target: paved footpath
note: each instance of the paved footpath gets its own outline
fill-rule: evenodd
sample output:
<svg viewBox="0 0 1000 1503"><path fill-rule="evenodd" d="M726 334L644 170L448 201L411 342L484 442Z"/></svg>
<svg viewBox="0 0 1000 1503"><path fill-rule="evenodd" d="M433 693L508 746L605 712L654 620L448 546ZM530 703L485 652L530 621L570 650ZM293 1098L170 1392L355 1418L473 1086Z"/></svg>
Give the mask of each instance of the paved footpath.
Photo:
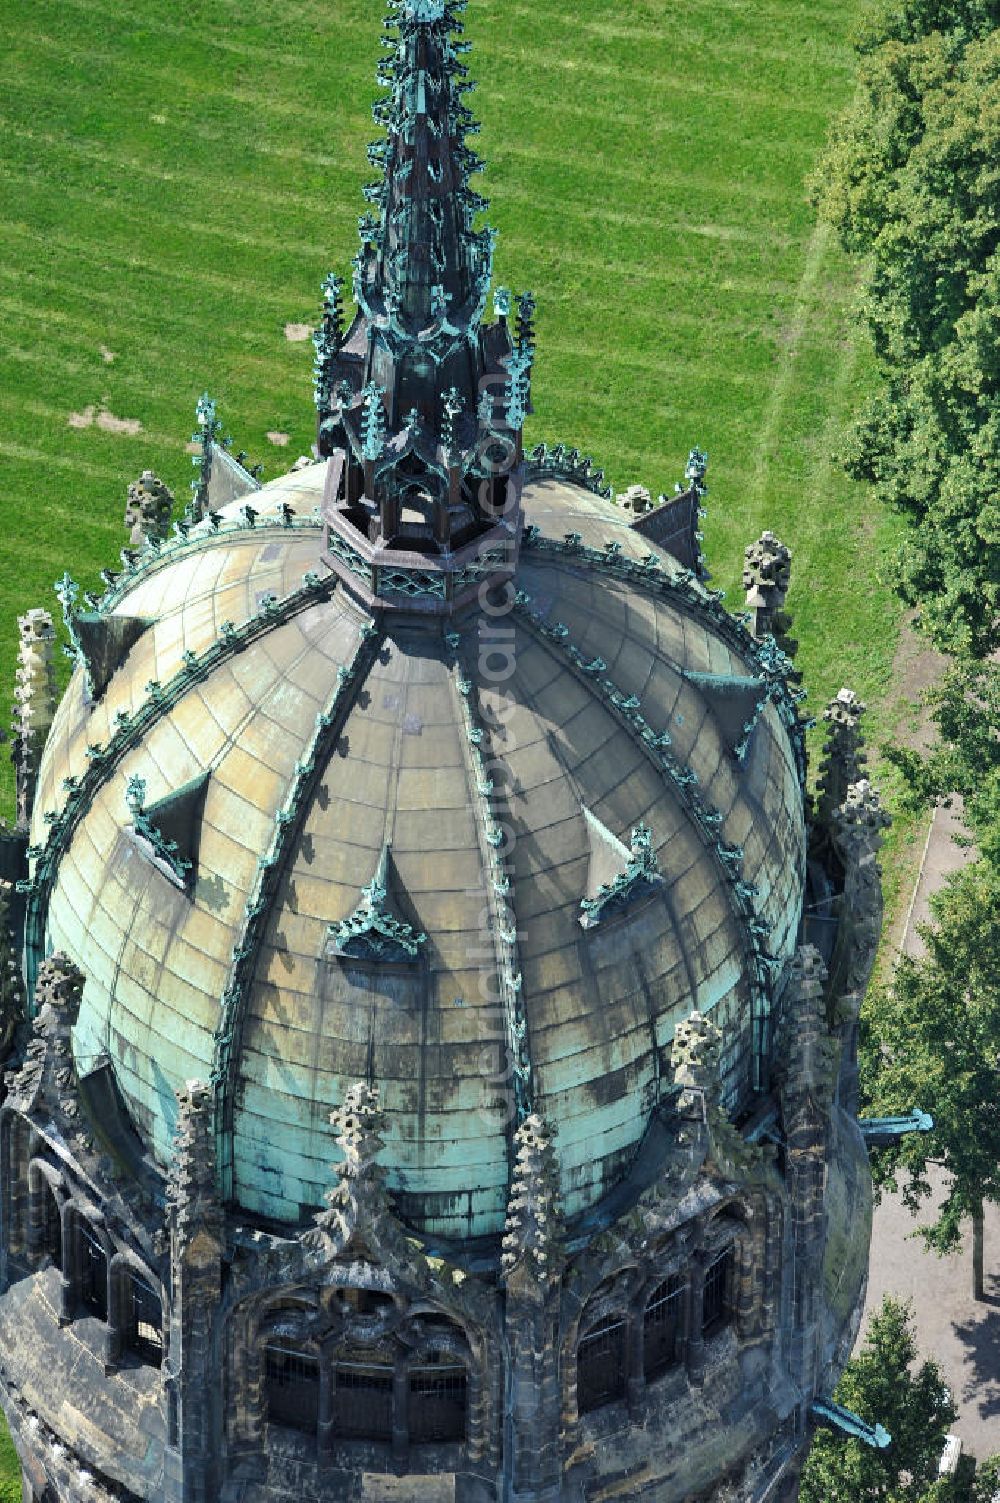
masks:
<svg viewBox="0 0 1000 1503"><path fill-rule="evenodd" d="M917 1222L930 1219L924 1212L915 1220L896 1196L885 1196L875 1213L869 1287L861 1333L862 1340L871 1312L878 1309L885 1294L913 1301L918 1349L922 1355L934 1357L942 1369L960 1413L952 1431L962 1439L964 1450L981 1460L1000 1451L1000 1207L988 1207L985 1233L986 1303L971 1299L971 1231L963 1250L947 1259L924 1249L922 1242L911 1235ZM972 857L953 842L952 833L960 827L956 811L938 810L932 825L903 941L904 952L916 956L922 947L916 926L929 921L928 898L947 874ZM933 1102L918 1103L933 1112Z"/></svg>

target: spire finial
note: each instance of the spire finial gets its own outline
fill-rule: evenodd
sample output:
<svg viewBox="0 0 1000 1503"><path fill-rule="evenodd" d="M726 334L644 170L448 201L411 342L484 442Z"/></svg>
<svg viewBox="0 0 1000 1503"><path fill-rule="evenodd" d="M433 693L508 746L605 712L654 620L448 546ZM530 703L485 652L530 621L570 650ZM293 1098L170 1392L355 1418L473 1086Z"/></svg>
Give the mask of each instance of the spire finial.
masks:
<svg viewBox="0 0 1000 1503"><path fill-rule="evenodd" d="M464 100L472 86L464 59L469 44L459 38L464 0L389 0L378 80L386 91L372 111L386 135L367 149L377 176L363 191L371 209L359 221L361 247L354 263L355 320L346 333L341 326L339 287L327 282L323 321L316 338L315 391L319 417L318 450L322 457L342 455L326 505L329 528L351 547L359 534L374 553L371 585L377 595L444 602L440 613L450 613L455 598L436 570L463 576L464 550L495 537L497 569L509 576L514 563L507 545L518 536L523 424L529 412L534 345L534 300L529 293L519 298L515 328L509 291L497 290L497 324L484 330L496 234L476 225L487 203L470 185L484 164L466 142L479 128ZM401 554L425 554L436 566L401 590ZM345 567L343 546L330 544L324 557L338 573ZM358 570L347 583L360 592Z"/></svg>
<svg viewBox="0 0 1000 1503"><path fill-rule="evenodd" d="M454 7L437 0L406 0L392 12L386 25L397 30L395 55L381 62L378 79L390 92L374 109L376 121L386 126L386 139L368 149L371 162L382 169L382 179L369 185L364 194L379 216L361 219L362 256L357 268L356 296L369 324L375 324L394 355L419 338L439 360L464 340L468 327L481 321L490 277L492 240L487 231L474 231L472 222L487 203L469 187L470 179L484 164L465 144L465 136L479 128L462 99L471 86L452 33L458 28Z"/></svg>

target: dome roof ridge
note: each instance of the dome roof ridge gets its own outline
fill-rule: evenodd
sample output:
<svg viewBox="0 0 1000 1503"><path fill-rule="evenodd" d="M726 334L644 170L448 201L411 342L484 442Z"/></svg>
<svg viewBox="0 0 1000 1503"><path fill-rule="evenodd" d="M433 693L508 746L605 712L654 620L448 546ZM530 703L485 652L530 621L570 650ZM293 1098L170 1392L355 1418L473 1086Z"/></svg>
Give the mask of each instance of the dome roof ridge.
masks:
<svg viewBox="0 0 1000 1503"><path fill-rule="evenodd" d="M623 693L607 674L607 666L601 658L588 661L571 640L569 629L560 622L551 623L531 608L531 598L519 590L514 607L514 616L572 673L586 683L628 733L641 753L672 786L676 798L687 809L714 863L738 920L745 947L745 955L755 1023L755 1071L761 1072L767 1045L766 1030L775 960L768 947L771 926L756 909L757 889L743 877L744 849L726 841L719 832L724 817L702 792L696 771L673 753L671 735L665 730L657 732L641 712L639 696Z"/></svg>
<svg viewBox="0 0 1000 1503"><path fill-rule="evenodd" d="M150 679L136 708L117 712L109 739L105 743L87 742L86 769L63 778L61 807L45 810L46 837L43 845L36 840L28 849L32 875L18 886L26 900L25 934L28 973L32 988L39 959L44 952L45 915L62 859L99 789L122 764L128 754L142 742L159 720L164 719L192 688L226 660L245 650L254 641L288 622L333 592L337 581L307 571L300 586L281 600L264 594L255 613L239 626L224 621L218 635L200 652L186 650L175 673L165 683ZM63 606L72 621L75 597L66 595ZM83 666L82 649L76 647L78 659Z"/></svg>
<svg viewBox="0 0 1000 1503"><path fill-rule="evenodd" d="M228 1200L234 1193L234 1115L245 1017L267 923L287 863L310 803L364 680L381 647L384 635L374 623L368 620L360 627L353 657L338 669L335 685L315 720L314 732L302 756L296 761L294 776L275 817L270 845L257 859L257 875L246 901L240 937L233 949L228 981L223 993L215 1035L211 1079L216 1095L217 1150L224 1195Z"/></svg>

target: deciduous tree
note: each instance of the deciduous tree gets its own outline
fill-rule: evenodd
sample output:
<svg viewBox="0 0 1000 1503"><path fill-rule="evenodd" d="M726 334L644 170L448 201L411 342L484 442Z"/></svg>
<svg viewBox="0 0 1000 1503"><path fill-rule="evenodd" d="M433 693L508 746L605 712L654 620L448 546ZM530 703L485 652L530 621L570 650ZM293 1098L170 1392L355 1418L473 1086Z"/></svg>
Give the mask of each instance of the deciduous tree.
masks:
<svg viewBox="0 0 1000 1503"><path fill-rule="evenodd" d="M1000 163L1000 7L984 0L905 0L872 6L859 33L859 88L854 102L836 128L813 189L821 214L867 266L863 306L882 376L880 388L864 410L846 447L845 462L854 475L871 482L878 497L906 513L912 523L898 561L898 589L918 609L923 626L942 649L985 657L1000 643Z"/></svg>
<svg viewBox="0 0 1000 1503"><path fill-rule="evenodd" d="M916 1213L932 1193L928 1167L938 1163L947 1173L947 1193L933 1220L919 1230L928 1244L943 1254L959 1246L964 1222L971 1220L973 1231L973 1297L983 1298L983 1221L985 1201L1000 1202L1000 870L983 858L952 875L932 901L935 924L922 931L927 951L918 959L902 958L887 989L872 998L866 1023L863 1079L873 1112L888 1116L919 1105L934 1116L932 1132L910 1134L872 1156L876 1182L901 1191L905 1203Z"/></svg>
<svg viewBox="0 0 1000 1503"><path fill-rule="evenodd" d="M893 1437L887 1450L877 1450L835 1431L818 1431L807 1461L800 1490L800 1503L890 1503L905 1499L913 1503L939 1503L935 1488L941 1451L956 1412L939 1368L929 1359L914 1369L917 1354L908 1305L887 1298L871 1322L865 1343L846 1368L836 1391L836 1400L871 1424L880 1423Z"/></svg>
<svg viewBox="0 0 1000 1503"><path fill-rule="evenodd" d="M939 737L926 757L910 748L892 746L885 748L886 757L900 767L907 781L910 800L918 804L960 795L964 804L964 818L983 856L1000 866L1000 664L965 658L951 664L941 679L924 695Z"/></svg>

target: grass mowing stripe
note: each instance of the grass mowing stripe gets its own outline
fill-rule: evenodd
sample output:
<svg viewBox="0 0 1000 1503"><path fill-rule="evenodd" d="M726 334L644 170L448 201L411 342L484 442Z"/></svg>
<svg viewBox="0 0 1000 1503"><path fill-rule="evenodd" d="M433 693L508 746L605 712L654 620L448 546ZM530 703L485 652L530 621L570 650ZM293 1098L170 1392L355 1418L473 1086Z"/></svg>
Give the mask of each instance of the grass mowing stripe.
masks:
<svg viewBox="0 0 1000 1503"><path fill-rule="evenodd" d="M103 241L88 244L69 238L56 237L46 234L44 243L46 248L54 248L64 251L83 268L93 264L93 268L104 274L115 270L148 272L159 281L176 283L183 287L208 287L243 299L247 292L247 279L236 276L228 277L202 267L171 267L157 261L141 257L125 249L115 254ZM288 294L254 286L254 307L281 309L287 307ZM13 233L30 242L39 244L39 236L29 225L8 223L2 226L4 232Z"/></svg>
<svg viewBox="0 0 1000 1503"><path fill-rule="evenodd" d="M716 65L715 78L727 77L733 64L745 61L749 38L742 33L725 40L707 39L689 50L691 60L704 70L699 76L685 71L684 92L705 97L738 97L739 89L713 81L712 65ZM621 60L604 61L592 52L565 58L556 52L526 56L524 48L492 39L489 48L491 62L531 63L541 74L569 72L584 79L617 79ZM610 52L609 42L620 42L623 55L642 48L647 56L666 45L662 26L590 24L577 24L577 35L602 43L604 52ZM371 77L378 53L376 37L367 18L354 24L338 18L340 41L355 44L342 47L337 66L352 77L364 72L366 81ZM241 45L225 37L217 46L218 52L280 72L270 103L281 88L280 71L294 74L303 64L301 52L275 52L272 38L257 45ZM769 64L773 73L776 64L801 65L802 55L797 39L784 48L753 43L755 62ZM154 35L184 42L191 37L191 27L145 17L139 29L144 38ZM72 52L73 62L86 62L90 67L113 64L117 53L106 46L81 46L78 38ZM35 45L61 57L65 54L65 38L36 33ZM179 87L188 81L189 75L166 64L157 68L158 79ZM61 8L100 21L105 10L101 5L75 2ZM810 98L787 100L788 110L822 114ZM524 27L509 26L510 32L528 31L535 18L534 10L523 12ZM256 93L242 89L227 91L230 98L257 101ZM683 69L684 51L674 37L673 65ZM784 19L785 6L777 4L772 14L774 20ZM766 7L755 7L759 18L767 15ZM828 56L832 63L838 49L830 48ZM772 25L761 29L773 36ZM768 98L763 89L757 97Z"/></svg>
<svg viewBox="0 0 1000 1503"><path fill-rule="evenodd" d="M0 130L5 130L15 139L45 144L54 155L60 152L92 164L111 167L145 177L151 181L174 184L198 198L204 194L204 177L198 170L191 168L184 170L147 161L134 154L126 155L108 149L105 144L45 131L15 122L8 116L0 115ZM280 191L270 188L265 198L255 199L255 208L262 204L285 208L315 210L323 204L323 195L316 193L305 194ZM242 185L219 181L212 184L212 198L238 197L245 207L246 191ZM345 187L358 192L358 173L345 166L341 174ZM299 160L313 160L300 153ZM215 140L224 139L221 132Z"/></svg>
<svg viewBox="0 0 1000 1503"><path fill-rule="evenodd" d="M214 270L175 268L136 257L134 253L112 255L104 239L91 244L46 235L45 250L60 249L77 265L90 264L106 273L119 269L130 273L145 272L158 282L177 282L183 287L211 289L225 295L246 294L246 280L240 277L226 277ZM629 270L624 277L630 285L648 284L662 291L684 285L688 279L670 263L666 262L661 266L647 264ZM559 251L559 266L594 272L596 282L606 284L610 269L608 260L579 254L565 244ZM280 313L286 313L290 306L288 298L297 296L299 305L309 300L309 286L305 283L301 290L271 297L254 291L254 304L262 309L270 306ZM760 279L748 276L728 279L726 295L761 296ZM0 227L0 244L5 233L35 241L38 237L27 225L8 223ZM509 235L502 239L503 249L514 248L522 252L535 248L537 241ZM500 255L497 268L502 271L511 258ZM617 351L618 358L631 359L630 351ZM317 252L316 267L328 265L328 257L320 260ZM179 307L197 306L193 296ZM179 313L179 322L185 322L184 315Z"/></svg>
<svg viewBox="0 0 1000 1503"><path fill-rule="evenodd" d="M296 241L287 237L272 240L261 234L235 228L231 222L216 224L189 218L185 224L183 234L193 240L200 236L210 239L220 239L235 245L250 247L257 253L261 250L290 255L315 254L316 244ZM176 216L170 213L147 209L145 216L148 226L176 230ZM19 183L25 186L34 185L35 177L30 171L18 173L0 164L0 182ZM64 183L61 192L64 200L87 204L93 202L93 191L69 186ZM115 163L105 158L106 166L115 167Z"/></svg>
<svg viewBox="0 0 1000 1503"><path fill-rule="evenodd" d="M205 188L201 174L192 168L186 171L145 161L138 156L109 151L106 146L16 123L0 114L0 126L14 139L46 144L55 155L60 152L117 171L145 177L151 181L172 184L198 198ZM270 190L253 201L256 213L266 206L304 210L314 213L325 210L329 196L342 181L346 192L356 196L363 160L356 165L344 164L322 191L304 194ZM697 190L702 194L716 191L720 197L729 198L735 192L746 197L784 199L781 189L769 190L762 185L735 184L724 176L700 178ZM546 170L554 159L550 148L507 147L507 161ZM645 169L625 166L605 169L604 177L648 190L648 174ZM675 189L688 185L687 174L662 169L657 176L657 193L670 197ZM723 238L754 238L747 226L695 227L687 221L676 221L676 227L700 228ZM233 197L245 208L247 191L240 185L214 181L212 188L213 199ZM585 219L606 211L567 198L563 213L567 219ZM530 201L536 196L531 190L517 187L516 181L505 185L505 199L516 203ZM633 224L663 225L657 216L623 213L611 217ZM34 180L38 162L31 162L32 170L18 175L6 166L3 176ZM213 133L213 140L224 140L223 132ZM764 240L766 231L760 230L757 238ZM257 243L266 249L269 242L262 240ZM312 160L299 153L299 159Z"/></svg>
<svg viewBox="0 0 1000 1503"><path fill-rule="evenodd" d="M13 443L0 432L0 452L6 456L38 465L40 470L51 469L61 469L78 473L103 481L109 481L115 479L115 471L113 467L96 465L69 454L53 453L50 448L44 449Z"/></svg>

